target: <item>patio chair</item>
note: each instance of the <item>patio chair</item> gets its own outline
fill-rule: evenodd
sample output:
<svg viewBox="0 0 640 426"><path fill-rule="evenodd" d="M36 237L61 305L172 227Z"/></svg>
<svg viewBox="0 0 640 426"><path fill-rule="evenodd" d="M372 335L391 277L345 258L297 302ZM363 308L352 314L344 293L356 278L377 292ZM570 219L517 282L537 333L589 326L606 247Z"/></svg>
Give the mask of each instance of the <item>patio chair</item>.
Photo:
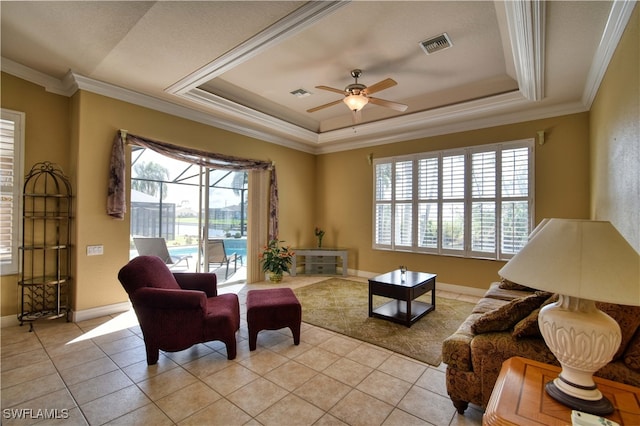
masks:
<svg viewBox="0 0 640 426"><path fill-rule="evenodd" d="M239 259L242 265L242 258L235 253L227 254L224 243L224 240L220 239L209 239L207 242L207 252L206 257L210 266L215 266L219 267L226 266L225 281L228 277L229 273L229 266L232 261L234 265L234 274L237 270L237 263Z"/></svg>
<svg viewBox="0 0 640 426"><path fill-rule="evenodd" d="M169 252L164 238L148 237L140 238L142 237L133 238L137 251L140 256L156 256L162 259L168 267L170 269L172 269L182 262L186 262L186 268L189 268L188 260L191 256L190 255L178 256L171 256Z"/></svg>

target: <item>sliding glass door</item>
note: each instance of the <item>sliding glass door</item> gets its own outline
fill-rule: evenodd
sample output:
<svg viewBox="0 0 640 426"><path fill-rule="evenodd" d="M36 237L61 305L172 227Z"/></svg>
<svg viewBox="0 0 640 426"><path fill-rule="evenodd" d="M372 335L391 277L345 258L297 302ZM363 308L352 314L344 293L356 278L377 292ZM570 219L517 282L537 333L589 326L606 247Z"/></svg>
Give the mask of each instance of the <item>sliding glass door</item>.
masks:
<svg viewBox="0 0 640 426"><path fill-rule="evenodd" d="M130 258L139 255L135 243L136 238L159 238L164 241L172 257L189 256L189 270L208 271L209 263L203 261L208 246L202 242L212 239L223 240L226 250L239 256L239 265L247 265L246 247L248 200L248 185L247 172L209 169L169 158L150 150L133 146L132 151L131 188L131 235Z"/></svg>

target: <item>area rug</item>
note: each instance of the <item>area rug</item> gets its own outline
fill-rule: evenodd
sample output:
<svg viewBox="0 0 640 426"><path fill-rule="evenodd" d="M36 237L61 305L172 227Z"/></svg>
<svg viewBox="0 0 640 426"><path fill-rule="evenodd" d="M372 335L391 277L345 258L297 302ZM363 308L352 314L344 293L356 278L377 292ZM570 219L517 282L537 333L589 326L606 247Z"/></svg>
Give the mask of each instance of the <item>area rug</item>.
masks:
<svg viewBox="0 0 640 426"><path fill-rule="evenodd" d="M472 311L473 304L446 298L436 297L436 309L420 319L409 328L403 325L381 319L368 317L368 283L335 278L324 281L294 290L302 306L302 320L307 323L340 333L393 351L435 366L441 363L441 350L444 339L456 331L458 327ZM373 301L374 308L390 300L379 296L374 296ZM431 303L431 292L416 299Z"/></svg>

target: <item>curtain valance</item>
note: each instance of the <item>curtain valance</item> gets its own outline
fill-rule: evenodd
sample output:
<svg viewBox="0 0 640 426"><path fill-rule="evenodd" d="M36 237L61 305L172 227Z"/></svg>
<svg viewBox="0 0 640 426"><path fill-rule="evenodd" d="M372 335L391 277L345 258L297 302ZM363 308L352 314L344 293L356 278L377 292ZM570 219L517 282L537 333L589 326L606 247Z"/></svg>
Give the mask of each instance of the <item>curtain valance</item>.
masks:
<svg viewBox="0 0 640 426"><path fill-rule="evenodd" d="M269 240L276 239L278 235L278 193L275 166L272 162L259 160L248 159L194 149L153 140L139 136L129 134L124 131L118 131L113 142L110 169L110 174L107 203L107 214L117 219L123 219L126 211L125 182L125 168L124 145L126 143L150 149L167 157L208 168L239 171L248 170L258 170L271 171L270 184Z"/></svg>
<svg viewBox="0 0 640 426"><path fill-rule="evenodd" d="M174 145L169 143L156 141L139 136L126 134L126 143L150 149L165 156L181 161L209 168L240 171L247 170L270 170L274 167L271 162L237 157Z"/></svg>

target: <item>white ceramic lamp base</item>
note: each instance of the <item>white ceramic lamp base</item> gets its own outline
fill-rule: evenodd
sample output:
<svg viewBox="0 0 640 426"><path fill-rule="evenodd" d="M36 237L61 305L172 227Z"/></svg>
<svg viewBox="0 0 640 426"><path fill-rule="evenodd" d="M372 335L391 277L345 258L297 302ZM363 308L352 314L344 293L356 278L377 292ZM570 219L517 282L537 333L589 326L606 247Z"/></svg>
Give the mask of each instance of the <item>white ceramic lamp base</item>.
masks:
<svg viewBox="0 0 640 426"><path fill-rule="evenodd" d="M593 380L593 374L611 360L618 349L621 341L621 333L617 322L596 307L593 301L564 295L560 295L558 301L541 309L538 320L541 333L547 345L561 364L562 370L558 378L547 384L546 389L549 395L555 399L574 409L593 414L604 415L613 413L613 405L601 394Z"/></svg>

